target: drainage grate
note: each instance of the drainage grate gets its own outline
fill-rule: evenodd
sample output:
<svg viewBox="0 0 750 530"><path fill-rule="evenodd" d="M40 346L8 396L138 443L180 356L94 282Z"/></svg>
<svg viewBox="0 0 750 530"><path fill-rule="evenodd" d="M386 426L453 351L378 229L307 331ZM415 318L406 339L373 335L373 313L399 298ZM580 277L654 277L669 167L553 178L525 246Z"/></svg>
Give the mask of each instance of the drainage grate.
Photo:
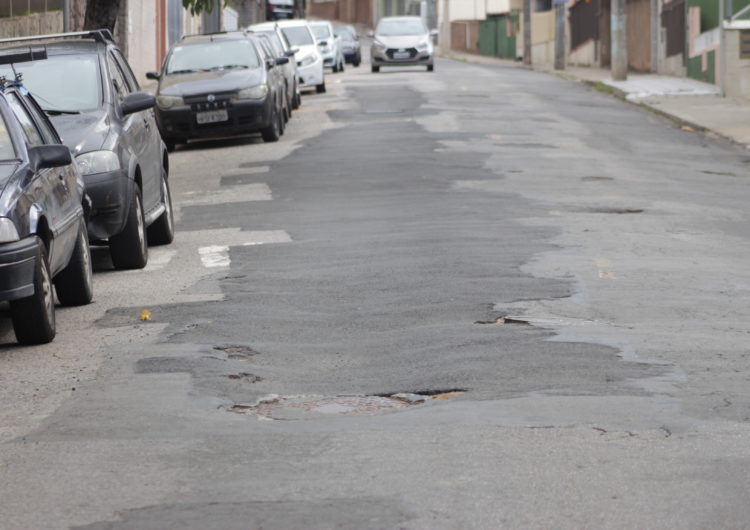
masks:
<svg viewBox="0 0 750 530"><path fill-rule="evenodd" d="M261 418L277 420L296 420L311 419L335 416L365 414L372 414L397 411L412 406L422 404L435 399L442 400L454 398L464 393L462 388L434 394L399 393L387 395L360 395L325 397L321 396L288 396L284 397L274 396L266 399L253 406L241 405L236 405L229 410L236 413L251 415Z"/></svg>

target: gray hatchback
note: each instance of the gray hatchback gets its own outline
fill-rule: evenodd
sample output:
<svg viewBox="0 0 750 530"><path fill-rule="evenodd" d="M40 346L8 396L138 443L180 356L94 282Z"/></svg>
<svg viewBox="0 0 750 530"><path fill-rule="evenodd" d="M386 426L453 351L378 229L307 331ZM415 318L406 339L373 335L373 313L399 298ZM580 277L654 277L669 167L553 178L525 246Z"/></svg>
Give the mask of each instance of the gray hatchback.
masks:
<svg viewBox="0 0 750 530"><path fill-rule="evenodd" d="M381 66L405 66L424 65L428 71L434 71L434 52L430 32L419 17L386 17L381 19L375 31L373 43L371 47L371 68L373 73L379 72Z"/></svg>

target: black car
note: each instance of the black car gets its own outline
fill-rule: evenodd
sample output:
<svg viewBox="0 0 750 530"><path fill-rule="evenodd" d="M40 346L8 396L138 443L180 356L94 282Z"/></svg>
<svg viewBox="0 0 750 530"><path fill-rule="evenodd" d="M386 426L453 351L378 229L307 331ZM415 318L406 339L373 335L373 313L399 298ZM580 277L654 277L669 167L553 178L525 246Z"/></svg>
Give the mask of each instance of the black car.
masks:
<svg viewBox="0 0 750 530"><path fill-rule="evenodd" d="M40 107L20 83L20 77L0 77L0 301L9 302L14 331L19 342L26 344L47 343L53 339L56 331L53 283L61 305L82 305L91 302L93 293L92 268L84 213L88 208L81 178L70 151L61 141L52 125ZM43 49L0 53L0 64L44 58Z"/></svg>
<svg viewBox="0 0 750 530"><path fill-rule="evenodd" d="M344 58L346 63L349 63L356 67L358 67L362 61L359 36L356 31L352 26L338 26L334 28L335 35L340 36Z"/></svg>
<svg viewBox="0 0 750 530"><path fill-rule="evenodd" d="M146 77L158 80L156 117L162 136L170 148L189 139L223 137L260 132L265 142L277 142L283 129L283 102L279 101L280 94L274 87L274 77L270 72L275 66L288 63L288 57L264 60L263 53L251 39L242 32L186 36L171 48L164 61L161 73L149 72Z"/></svg>
<svg viewBox="0 0 750 530"><path fill-rule="evenodd" d="M90 240L108 244L113 264L117 269L133 269L145 267L148 257L148 244L169 244L175 235L168 177L168 158L166 146L160 136L153 112L155 97L141 91L133 73L108 30L97 31L66 34L71 38L46 43L48 60L16 64L16 69L23 72L25 85L49 116L67 146L72 150L84 179L86 190L92 201L92 210L88 226ZM12 75L10 67L0 67L0 75Z"/></svg>

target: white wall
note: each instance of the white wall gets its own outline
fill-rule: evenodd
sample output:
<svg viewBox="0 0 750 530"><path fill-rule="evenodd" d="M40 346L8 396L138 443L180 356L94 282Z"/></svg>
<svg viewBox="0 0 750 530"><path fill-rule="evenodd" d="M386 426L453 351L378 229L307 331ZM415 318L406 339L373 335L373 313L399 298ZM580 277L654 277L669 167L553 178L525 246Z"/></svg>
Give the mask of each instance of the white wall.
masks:
<svg viewBox="0 0 750 530"><path fill-rule="evenodd" d="M156 52L156 6L154 0L128 0L127 29L128 53L127 59L139 81L143 82L147 71L158 70Z"/></svg>

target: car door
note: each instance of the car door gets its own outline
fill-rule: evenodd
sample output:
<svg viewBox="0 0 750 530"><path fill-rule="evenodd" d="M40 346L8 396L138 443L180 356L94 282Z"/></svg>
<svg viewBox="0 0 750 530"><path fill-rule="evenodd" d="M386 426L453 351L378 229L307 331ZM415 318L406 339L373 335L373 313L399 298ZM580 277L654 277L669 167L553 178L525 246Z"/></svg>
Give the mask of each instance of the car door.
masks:
<svg viewBox="0 0 750 530"><path fill-rule="evenodd" d="M64 167L39 169L34 175L28 189L33 201L42 211L46 217L52 236L49 250L49 263L53 276L65 266L78 231L78 222L81 206L74 201L76 187L75 174L70 178L69 167ZM46 129L33 117L36 107L19 92L8 92L5 97L21 126L28 147L34 147L50 143L57 143L57 136L50 129Z"/></svg>
<svg viewBox="0 0 750 530"><path fill-rule="evenodd" d="M130 151L131 155L135 156L141 173L143 207L146 212L152 209L159 200L160 189L154 175L152 150L149 139L148 120L144 119L143 112L123 116L119 108L122 102L133 90L127 81L124 73L110 50L106 58L110 81L113 85L113 93L116 100L118 117L122 120L122 139Z"/></svg>

